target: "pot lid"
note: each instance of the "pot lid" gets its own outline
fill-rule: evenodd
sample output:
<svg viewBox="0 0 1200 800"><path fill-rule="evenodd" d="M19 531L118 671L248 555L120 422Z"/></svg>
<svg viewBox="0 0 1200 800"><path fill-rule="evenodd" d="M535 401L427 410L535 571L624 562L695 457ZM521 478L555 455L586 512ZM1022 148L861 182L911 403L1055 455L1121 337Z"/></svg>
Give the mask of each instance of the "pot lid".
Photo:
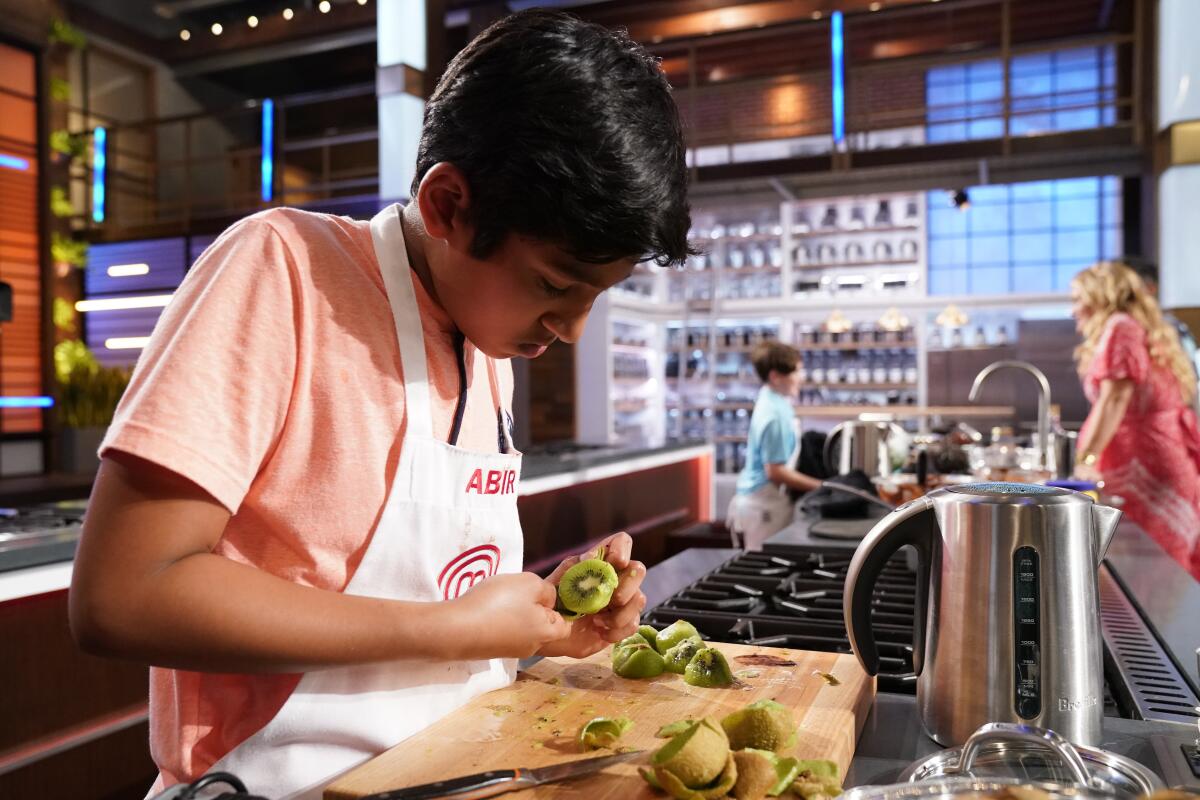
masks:
<svg viewBox="0 0 1200 800"><path fill-rule="evenodd" d="M866 786L848 790L837 800L1114 800L1114 794L1087 787L1080 787L1073 784L1037 783L1011 778L942 777L920 782L901 783L882 786Z"/></svg>
<svg viewBox="0 0 1200 800"><path fill-rule="evenodd" d="M1000 779L1025 784L1049 784L1088 790L1107 796L1117 795L1138 796L1150 794L1165 786L1154 772L1130 758L1099 749L1072 744L1052 731L1032 726L1003 723L992 723L982 727L961 747L944 750L911 765L900 777L901 781L920 782L950 778L966 778L980 780Z"/></svg>

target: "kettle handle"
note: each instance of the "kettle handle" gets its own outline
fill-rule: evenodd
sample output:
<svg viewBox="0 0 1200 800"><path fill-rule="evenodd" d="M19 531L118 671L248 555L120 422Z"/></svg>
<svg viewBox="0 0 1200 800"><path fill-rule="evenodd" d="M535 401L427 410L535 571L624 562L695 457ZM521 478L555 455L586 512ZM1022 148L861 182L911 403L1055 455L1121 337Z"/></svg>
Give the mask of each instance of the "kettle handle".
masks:
<svg viewBox="0 0 1200 800"><path fill-rule="evenodd" d="M838 475L838 471L833 463L831 459L835 438L841 434L847 423L843 422L838 424L830 430L826 437L823 450L823 460L827 475L832 476Z"/></svg>
<svg viewBox="0 0 1200 800"><path fill-rule="evenodd" d="M878 522L865 537L853 556L846 579L843 602L844 619L851 646L864 670L871 676L879 673L879 655L871 623L874 585L889 559L904 545L912 545L918 552L914 615L913 656L914 675L921 675L923 664L930 573L936 527L932 501L922 496L898 508Z"/></svg>

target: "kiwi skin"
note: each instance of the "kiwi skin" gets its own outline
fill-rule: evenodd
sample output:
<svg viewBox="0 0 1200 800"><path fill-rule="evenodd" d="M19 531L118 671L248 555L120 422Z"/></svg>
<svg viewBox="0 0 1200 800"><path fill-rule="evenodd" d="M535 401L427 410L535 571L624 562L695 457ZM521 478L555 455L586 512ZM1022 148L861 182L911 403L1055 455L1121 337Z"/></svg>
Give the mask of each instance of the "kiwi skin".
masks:
<svg viewBox="0 0 1200 800"><path fill-rule="evenodd" d="M568 611L578 615L594 614L606 609L618 584L618 576L613 566L606 561L599 559L591 558L579 562L571 567L563 574L558 587L558 595L561 603Z"/></svg>

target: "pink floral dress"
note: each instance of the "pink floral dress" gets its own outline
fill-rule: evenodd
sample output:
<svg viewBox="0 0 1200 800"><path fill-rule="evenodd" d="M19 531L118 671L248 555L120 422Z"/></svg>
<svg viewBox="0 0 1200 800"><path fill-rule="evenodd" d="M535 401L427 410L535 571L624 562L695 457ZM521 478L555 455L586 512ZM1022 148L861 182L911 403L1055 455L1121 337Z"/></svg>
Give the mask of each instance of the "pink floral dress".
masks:
<svg viewBox="0 0 1200 800"><path fill-rule="evenodd" d="M1200 427L1193 409L1185 404L1173 372L1151 360L1145 329L1131 316L1119 313L1110 317L1084 381L1085 395L1095 404L1103 381L1129 379L1135 384L1132 399L1111 442L1099 456L1098 467L1107 484L1106 492L1125 498L1123 511L1200 581Z"/></svg>

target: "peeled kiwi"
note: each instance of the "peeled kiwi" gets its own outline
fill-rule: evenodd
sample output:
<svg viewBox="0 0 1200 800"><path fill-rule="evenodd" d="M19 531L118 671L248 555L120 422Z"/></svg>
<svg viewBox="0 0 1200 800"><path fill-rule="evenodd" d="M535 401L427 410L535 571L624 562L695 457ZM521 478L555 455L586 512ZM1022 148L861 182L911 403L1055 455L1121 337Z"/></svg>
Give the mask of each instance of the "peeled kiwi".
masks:
<svg viewBox="0 0 1200 800"><path fill-rule="evenodd" d="M678 674L684 674L687 666L696 653L705 648L703 641L695 637L685 639L667 650L663 655L667 671Z"/></svg>
<svg viewBox="0 0 1200 800"><path fill-rule="evenodd" d="M638 627L638 635L641 635L651 647L656 647L657 630L653 627L649 625L644 624Z"/></svg>
<svg viewBox="0 0 1200 800"><path fill-rule="evenodd" d="M601 547L589 557L572 566L563 574L558 587L558 594L560 603L566 611L562 616L570 618L597 613L607 607L618 584L618 576L613 566L603 559L605 549Z"/></svg>
<svg viewBox="0 0 1200 800"><path fill-rule="evenodd" d="M643 642L637 644L615 647L613 651L612 664L614 673L621 677L635 679L657 677L665 672L665 666L662 656Z"/></svg>
<svg viewBox="0 0 1200 800"><path fill-rule="evenodd" d="M655 647L660 653L664 654L672 647L689 638L700 638L698 631L691 623L684 620L678 620L657 633Z"/></svg>
<svg viewBox="0 0 1200 800"><path fill-rule="evenodd" d="M696 653L687 665L684 674L684 682L694 686L708 688L728 686L733 683L733 677L729 666L723 654L712 648L703 648Z"/></svg>

